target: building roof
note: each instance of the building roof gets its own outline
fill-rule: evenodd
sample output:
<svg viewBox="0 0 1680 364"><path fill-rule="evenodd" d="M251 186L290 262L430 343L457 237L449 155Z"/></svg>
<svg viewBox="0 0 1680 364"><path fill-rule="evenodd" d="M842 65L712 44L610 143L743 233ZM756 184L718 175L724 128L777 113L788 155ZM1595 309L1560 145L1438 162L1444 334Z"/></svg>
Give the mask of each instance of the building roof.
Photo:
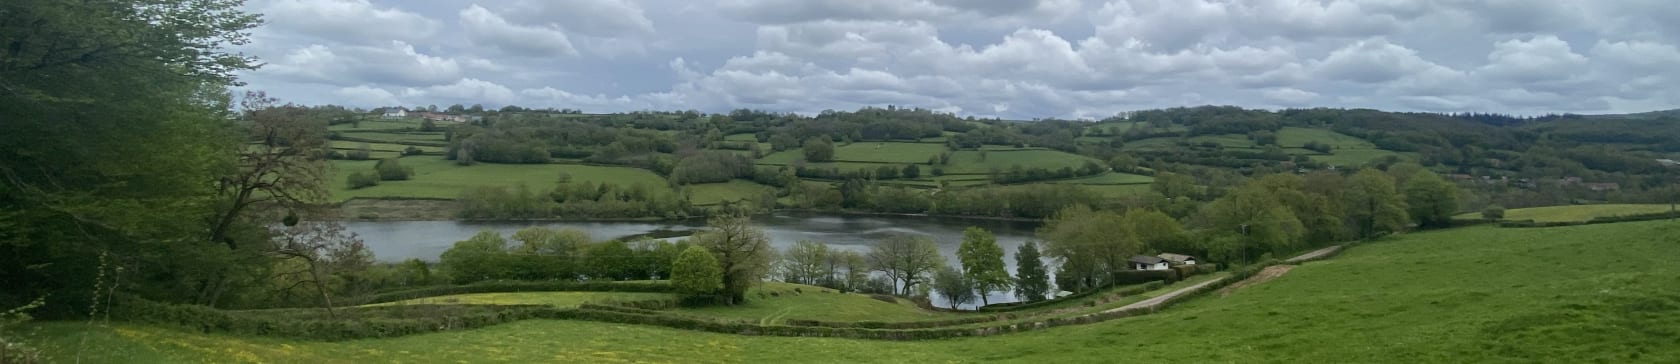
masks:
<svg viewBox="0 0 1680 364"><path fill-rule="evenodd" d="M1195 260L1195 257L1187 255L1176 254L1170 253L1163 253L1158 255L1159 258L1166 260L1170 262L1183 262L1188 261Z"/></svg>
<svg viewBox="0 0 1680 364"><path fill-rule="evenodd" d="M1167 261L1159 257L1151 256L1138 255L1133 257L1128 260L1133 263L1144 264L1150 264L1148 265L1163 263Z"/></svg>

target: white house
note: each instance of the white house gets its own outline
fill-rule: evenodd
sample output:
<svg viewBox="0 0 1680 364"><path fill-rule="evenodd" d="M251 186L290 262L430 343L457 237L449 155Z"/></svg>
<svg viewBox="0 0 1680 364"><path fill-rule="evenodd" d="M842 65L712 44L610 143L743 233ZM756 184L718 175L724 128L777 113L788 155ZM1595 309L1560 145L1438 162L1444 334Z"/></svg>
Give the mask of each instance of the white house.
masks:
<svg viewBox="0 0 1680 364"><path fill-rule="evenodd" d="M1129 259L1132 269L1137 270L1165 270L1169 269L1169 265L1168 261L1159 257L1139 255Z"/></svg>
<svg viewBox="0 0 1680 364"><path fill-rule="evenodd" d="M406 108L400 107L395 108L386 108L382 115L382 119L399 119L406 118L408 115Z"/></svg>
<svg viewBox="0 0 1680 364"><path fill-rule="evenodd" d="M1167 253L1158 254L1158 257L1168 261L1170 265L1195 265L1197 262L1195 257L1186 255Z"/></svg>

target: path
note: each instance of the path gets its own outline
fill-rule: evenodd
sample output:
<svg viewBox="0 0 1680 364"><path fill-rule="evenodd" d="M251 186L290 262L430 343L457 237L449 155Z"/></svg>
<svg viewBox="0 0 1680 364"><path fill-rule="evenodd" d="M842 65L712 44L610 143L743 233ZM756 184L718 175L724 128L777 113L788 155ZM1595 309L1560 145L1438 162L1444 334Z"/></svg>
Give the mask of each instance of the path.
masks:
<svg viewBox="0 0 1680 364"><path fill-rule="evenodd" d="M1335 245L1303 254L1286 260L1285 263L1297 263L1302 261L1309 260L1325 256L1326 255L1331 254L1341 249L1342 245Z"/></svg>
<svg viewBox="0 0 1680 364"><path fill-rule="evenodd" d="M1153 309L1162 304L1179 296L1192 293L1203 287L1228 279L1228 277L1221 277L1187 287L1183 288L1158 296L1131 304L1117 308L1103 311L1102 313L1108 313L1146 308Z"/></svg>
<svg viewBox="0 0 1680 364"><path fill-rule="evenodd" d="M1103 313L1142 309L1152 309L1179 296L1193 293L1206 286L1229 279L1229 277L1221 277L1187 287L1176 290L1162 295L1124 306L1117 308L1103 311ZM1339 250L1341 245L1328 247L1310 252L1288 259L1285 263L1296 263L1329 255Z"/></svg>

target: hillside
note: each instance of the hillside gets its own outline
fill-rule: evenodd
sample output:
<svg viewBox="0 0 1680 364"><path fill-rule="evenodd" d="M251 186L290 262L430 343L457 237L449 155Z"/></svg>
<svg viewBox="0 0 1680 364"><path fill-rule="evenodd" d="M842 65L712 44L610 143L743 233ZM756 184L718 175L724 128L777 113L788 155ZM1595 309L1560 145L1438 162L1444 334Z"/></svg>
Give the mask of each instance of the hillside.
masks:
<svg viewBox="0 0 1680 364"><path fill-rule="evenodd" d="M1157 314L1102 323L985 338L911 342L735 336L629 325L533 320L462 332L332 343L197 334L125 324L91 330L85 340L101 350L81 352L84 362L257 361L331 363L345 362L485 360L587 362L616 361L747 362L921 362L976 361L999 362L1178 360L1240 362L1674 362L1680 357L1680 295L1670 289L1680 285L1680 272L1671 263L1680 259L1669 238L1680 233L1680 225L1657 221L1535 229L1516 229L1482 226L1411 234L1357 246L1331 260L1303 265L1276 279L1224 296L1203 296ZM54 358L74 357L85 323L43 323L32 340Z"/></svg>

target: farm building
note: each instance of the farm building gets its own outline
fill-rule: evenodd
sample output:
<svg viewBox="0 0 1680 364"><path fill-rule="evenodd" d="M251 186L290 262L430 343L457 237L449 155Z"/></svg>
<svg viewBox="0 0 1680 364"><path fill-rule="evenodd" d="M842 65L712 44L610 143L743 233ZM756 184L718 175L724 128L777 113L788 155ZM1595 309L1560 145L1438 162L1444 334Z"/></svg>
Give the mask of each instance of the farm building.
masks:
<svg viewBox="0 0 1680 364"><path fill-rule="evenodd" d="M395 108L385 108L381 117L384 119L402 119L407 117L408 113L406 109L401 107Z"/></svg>
<svg viewBox="0 0 1680 364"><path fill-rule="evenodd" d="M1195 265L1197 262L1195 257L1186 255L1167 253L1158 254L1158 257L1167 261L1171 265Z"/></svg>
<svg viewBox="0 0 1680 364"><path fill-rule="evenodd" d="M1159 257L1139 255L1129 259L1133 270L1165 270L1169 269L1169 264L1167 260Z"/></svg>

